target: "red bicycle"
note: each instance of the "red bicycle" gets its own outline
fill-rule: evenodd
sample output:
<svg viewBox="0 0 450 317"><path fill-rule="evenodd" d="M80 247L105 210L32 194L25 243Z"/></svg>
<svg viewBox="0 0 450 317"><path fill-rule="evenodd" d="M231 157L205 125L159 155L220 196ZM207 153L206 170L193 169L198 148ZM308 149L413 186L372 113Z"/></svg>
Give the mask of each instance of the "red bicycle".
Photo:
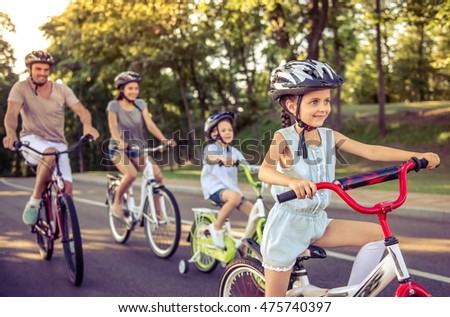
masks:
<svg viewBox="0 0 450 317"><path fill-rule="evenodd" d="M311 246L298 257L292 270L288 290L286 296L292 297L305 296L328 297L358 297L377 296L396 276L399 284L395 293L395 297L430 297L431 295L425 288L412 281L400 249L397 238L392 234L387 218L388 213L398 208L405 202L407 194L407 173L413 170L417 172L428 165L428 160L413 158L398 167L393 167L343 178L330 182L316 183L318 190L325 189L333 190L355 211L365 214L377 215L385 237L385 245L388 253L371 273L367 275L360 284L327 289L311 285L303 261L314 258L326 258L326 251L319 247ZM229 263L222 275L219 290L219 296L226 297L245 297L264 296L265 286L264 272L261 263L262 259L258 243L251 239L247 239L243 242L257 254L257 258L249 258L245 257L236 259ZM399 178L399 197L394 201L380 202L371 207L364 207L354 200L346 191L351 189L383 182ZM295 191L289 191L277 196L279 204L296 198Z"/></svg>
<svg viewBox="0 0 450 317"><path fill-rule="evenodd" d="M47 184L42 196L42 200L39 208L38 219L36 223L31 227L31 232L36 234L37 242L40 254L42 258L49 261L52 257L54 248L54 241L61 238L64 253L69 277L70 281L77 286L81 285L83 280L84 268L82 240L76 209L71 196L65 192L65 187L59 164L59 159L62 154L70 153L83 143L92 141L93 137L89 134L84 136L72 146L64 151L59 151L42 153L33 148L26 142L16 141L13 148L17 151L21 151L23 147L27 148L36 153L43 156L55 156L56 170L52 175L51 181Z"/></svg>

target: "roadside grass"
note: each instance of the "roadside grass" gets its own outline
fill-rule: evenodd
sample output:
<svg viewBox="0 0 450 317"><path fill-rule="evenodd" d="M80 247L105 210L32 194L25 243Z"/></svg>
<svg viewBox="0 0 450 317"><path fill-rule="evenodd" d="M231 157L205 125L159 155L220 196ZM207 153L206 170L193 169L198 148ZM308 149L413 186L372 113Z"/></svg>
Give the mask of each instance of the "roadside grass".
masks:
<svg viewBox="0 0 450 317"><path fill-rule="evenodd" d="M424 170L417 173L411 171L408 175L408 190L412 192L450 195L450 173L442 174L438 169L433 170ZM166 166L163 170L165 179L190 180L200 181L201 170L190 167L175 167L172 172ZM363 189L375 190L394 191L398 191L399 186L397 180L387 182L366 187ZM359 170L352 168L337 168L336 173L336 179L342 177L355 175L364 171L368 171L367 166ZM107 171L90 171L83 173L87 175L100 176L106 176ZM238 180L240 184L246 184L247 180L244 173L239 173ZM254 179L257 180L257 175L254 175ZM386 167L395 165L387 165ZM138 177L142 177L141 173Z"/></svg>

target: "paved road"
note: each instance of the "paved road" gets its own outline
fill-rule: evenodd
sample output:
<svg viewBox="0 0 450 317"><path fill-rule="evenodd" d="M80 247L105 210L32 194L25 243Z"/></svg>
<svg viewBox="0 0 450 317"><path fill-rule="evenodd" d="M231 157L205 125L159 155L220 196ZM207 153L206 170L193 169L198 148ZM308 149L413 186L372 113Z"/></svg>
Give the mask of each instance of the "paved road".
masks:
<svg viewBox="0 0 450 317"><path fill-rule="evenodd" d="M205 297L216 296L221 272L220 267L210 274L199 273L193 266L187 275L178 274L178 261L189 257L189 248L185 238L189 225L183 225L183 236L179 249L172 258L165 260L156 258L147 247L142 229L137 228L128 242L124 245L115 244L110 235L104 203L104 186L94 183L90 184L75 182L77 205L82 230L85 261L85 279L81 287L74 287L68 282L62 250L58 244L51 262L40 260L35 243L35 236L27 232L27 227L20 222L22 209L30 193L28 189L32 187L33 179L7 179L16 186L12 187L0 182L0 282L0 296L41 296L98 297L102 296L139 297L181 297L192 296ZM401 242L402 249L415 281L427 287L434 296L450 296L450 235L447 223L431 219L421 219L400 216L392 218L392 228ZM314 261L308 266L310 278L314 283L324 287L328 287L345 284L351 267L351 260L357 251L350 248L342 248L329 253L329 258L322 261ZM182 217L188 224L192 219L191 207L209 207L200 195L189 191L177 191L175 193L182 212ZM330 217L339 218L366 219L366 216L343 210L330 211ZM396 288L393 282L381 295L390 297ZM239 226L244 220L237 212L233 217L233 225Z"/></svg>

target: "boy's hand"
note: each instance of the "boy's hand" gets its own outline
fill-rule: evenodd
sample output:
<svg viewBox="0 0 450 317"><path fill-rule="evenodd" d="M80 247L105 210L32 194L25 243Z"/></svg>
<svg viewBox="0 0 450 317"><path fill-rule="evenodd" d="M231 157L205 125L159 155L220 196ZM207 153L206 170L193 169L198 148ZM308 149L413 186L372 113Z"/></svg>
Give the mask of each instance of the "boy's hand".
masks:
<svg viewBox="0 0 450 317"><path fill-rule="evenodd" d="M296 193L297 197L297 198L302 199L307 198L312 199L315 194L317 190L316 184L311 181L307 179L293 179L289 184L289 188L290 188Z"/></svg>
<svg viewBox="0 0 450 317"><path fill-rule="evenodd" d="M230 167L234 166L236 162L232 159L228 157L223 157L221 160L224 166L229 167Z"/></svg>
<svg viewBox="0 0 450 317"><path fill-rule="evenodd" d="M421 157L419 157L419 159L424 158L428 161L427 169L432 169L437 167L440 163L440 159L438 155L434 153L430 152L426 152L428 153L423 153Z"/></svg>

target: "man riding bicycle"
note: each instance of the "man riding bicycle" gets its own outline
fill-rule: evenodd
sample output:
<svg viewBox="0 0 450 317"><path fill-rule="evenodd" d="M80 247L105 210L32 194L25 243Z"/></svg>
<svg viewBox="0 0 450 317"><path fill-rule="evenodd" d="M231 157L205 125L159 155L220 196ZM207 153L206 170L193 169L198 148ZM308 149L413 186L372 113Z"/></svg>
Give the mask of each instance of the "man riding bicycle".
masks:
<svg viewBox="0 0 450 317"><path fill-rule="evenodd" d="M7 110L4 121L6 135L3 140L4 148L13 149L13 143L19 139L16 132L18 125L18 116L21 115L22 123L20 134L20 141L29 142L30 146L43 153L67 150L67 143L64 134L65 105L77 114L83 125L83 135L90 134L96 139L99 135L98 131L91 125L91 114L77 98L71 89L66 84L54 82L48 79L54 60L50 54L44 51L34 51L25 56L25 63L29 76L26 80L16 82L9 93ZM37 165L35 186L31 197L25 207L22 218L25 224L32 225L36 223L42 194L46 184L50 179L55 167L55 156L49 156L41 157L27 149L23 149L22 154L29 165ZM67 193L72 194L72 180L71 169L68 154L63 154L59 161Z"/></svg>

